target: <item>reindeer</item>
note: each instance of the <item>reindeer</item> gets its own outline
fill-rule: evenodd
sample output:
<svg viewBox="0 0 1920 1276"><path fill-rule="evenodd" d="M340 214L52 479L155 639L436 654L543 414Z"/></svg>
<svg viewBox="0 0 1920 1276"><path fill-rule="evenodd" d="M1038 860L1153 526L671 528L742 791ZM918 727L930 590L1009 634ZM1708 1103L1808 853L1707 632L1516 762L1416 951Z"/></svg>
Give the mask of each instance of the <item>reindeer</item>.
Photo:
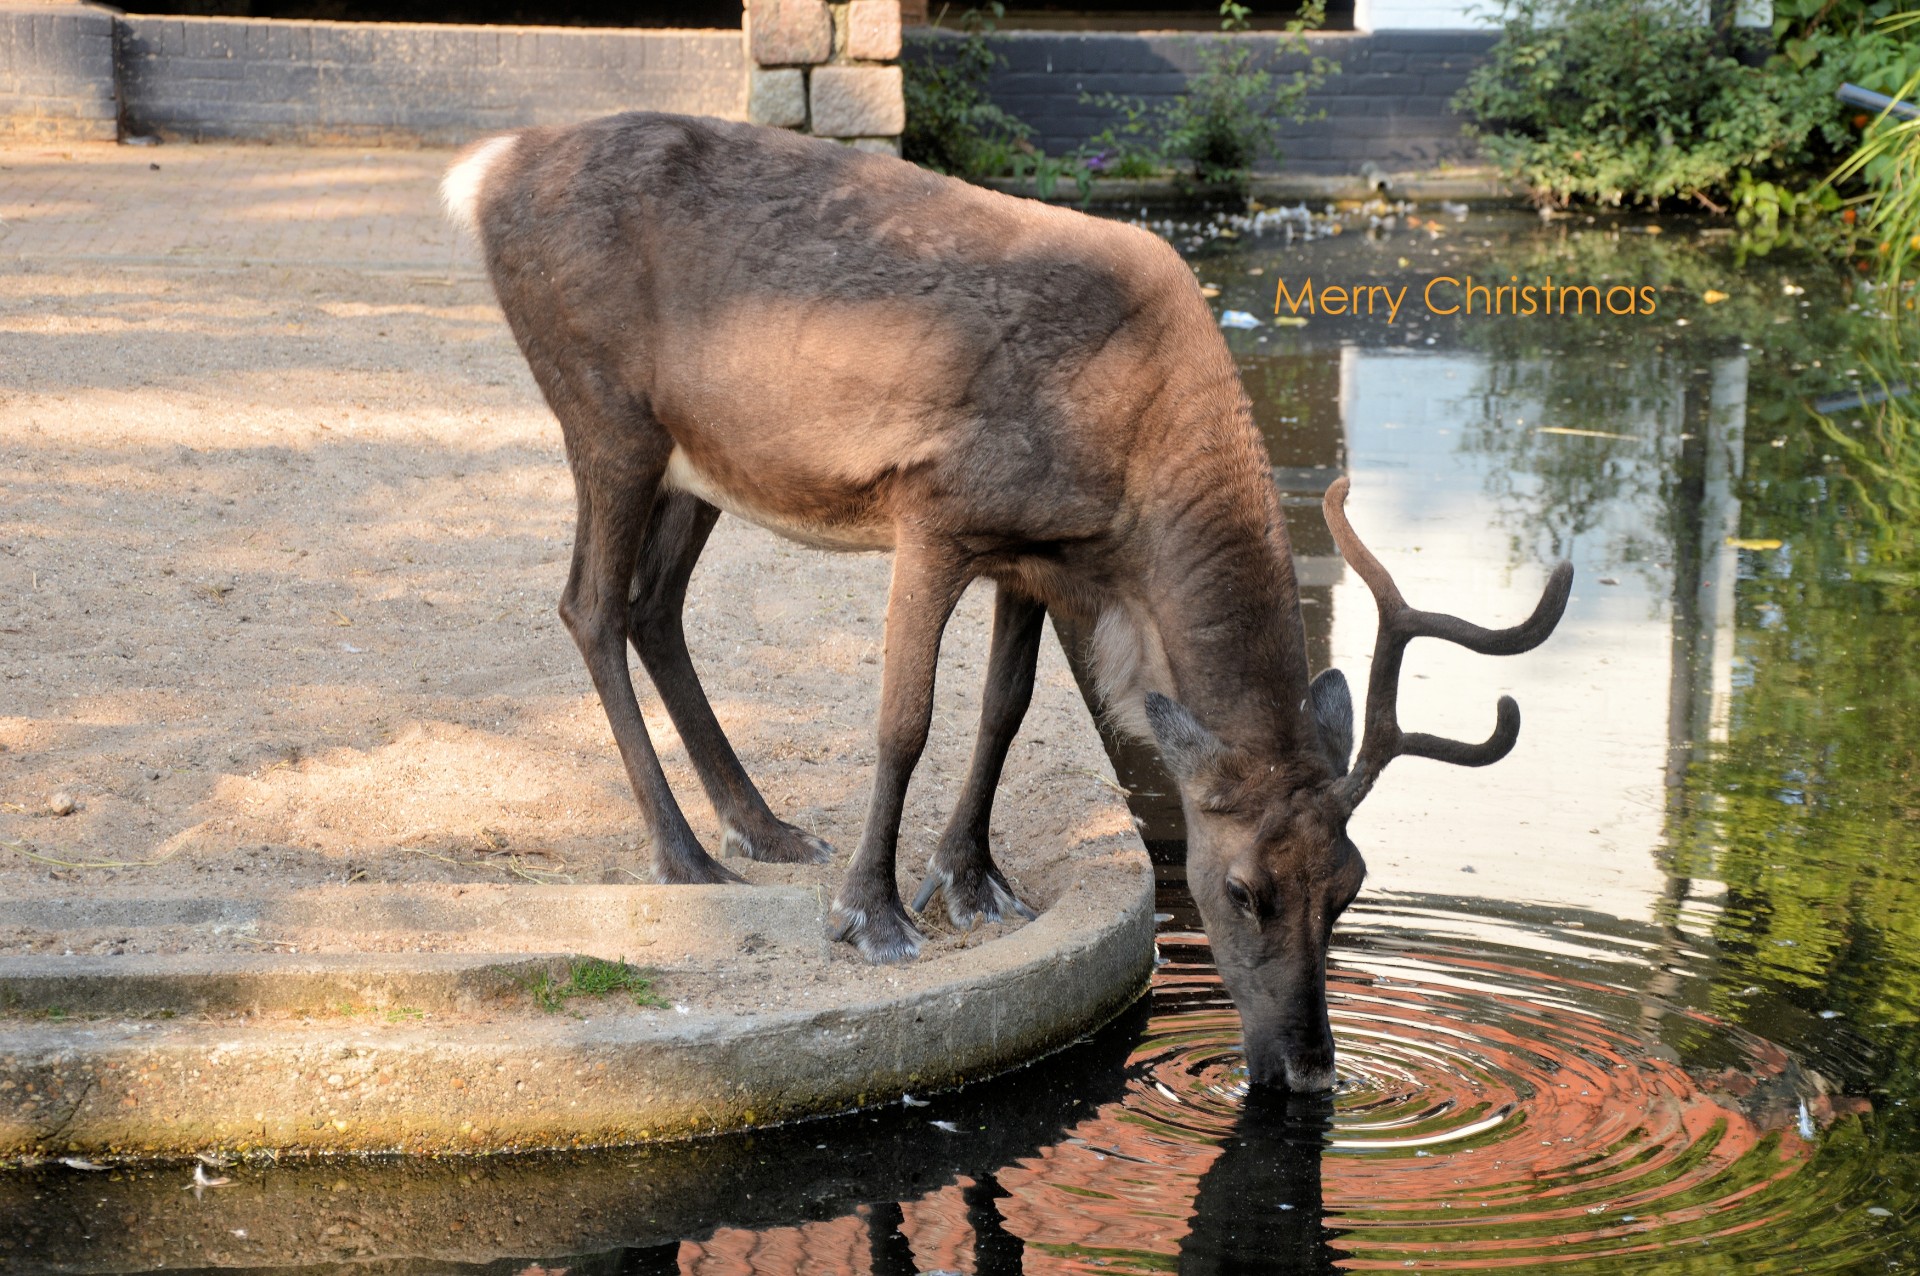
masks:
<svg viewBox="0 0 1920 1276"><path fill-rule="evenodd" d="M987 837L994 788L1030 697L1047 610L1091 626L1096 688L1116 725L1156 742L1178 784L1189 825L1189 883L1243 1023L1251 1079L1315 1092L1335 1081L1324 977L1331 926L1359 891L1365 867L1344 826L1384 766L1401 752L1476 767L1504 757L1518 734L1518 707L1502 697L1494 734L1479 746L1399 731L1394 710L1401 654L1410 638L1427 634L1499 655L1543 642L1565 608L1572 568L1562 563L1530 620L1502 632L1411 609L1344 520L1345 479L1329 488L1324 506L1344 554L1379 600L1380 625L1362 746L1352 766L1353 703L1338 670L1310 680L1290 544L1264 445L1229 353L1188 266L1151 232L976 188L900 161L791 133L707 119L640 113L492 137L465 151L442 184L450 217L476 235L501 307L562 432L577 492L577 537L559 609L599 693L651 839L653 877L664 884L739 881L696 841L664 777L637 704L625 648L630 642L662 699L723 829L722 853L778 862L827 862L828 844L775 816L741 766L713 714L689 656L680 618L690 573L723 510L813 547L892 553L874 789L861 840L835 896L828 927L876 964L912 960L922 940L895 887L902 800L928 734L938 642L969 582L990 578L996 596L986 690L970 771L914 903L923 911L938 893L955 926L1033 913L996 866Z"/></svg>

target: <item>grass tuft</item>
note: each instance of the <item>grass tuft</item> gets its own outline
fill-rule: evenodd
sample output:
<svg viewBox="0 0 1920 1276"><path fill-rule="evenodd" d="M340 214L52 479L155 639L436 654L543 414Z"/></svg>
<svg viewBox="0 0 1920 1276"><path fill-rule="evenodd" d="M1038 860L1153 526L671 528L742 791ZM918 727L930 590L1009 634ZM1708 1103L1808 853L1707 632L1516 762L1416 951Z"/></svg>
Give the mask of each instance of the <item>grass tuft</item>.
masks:
<svg viewBox="0 0 1920 1276"><path fill-rule="evenodd" d="M527 986L538 1004L549 1013L559 1012L568 1000L575 997L603 997L616 992L626 992L637 1006L664 1006L669 1004L654 991L651 980L645 972L624 962L587 957L574 959L569 962L566 980L557 982L545 971L538 973Z"/></svg>

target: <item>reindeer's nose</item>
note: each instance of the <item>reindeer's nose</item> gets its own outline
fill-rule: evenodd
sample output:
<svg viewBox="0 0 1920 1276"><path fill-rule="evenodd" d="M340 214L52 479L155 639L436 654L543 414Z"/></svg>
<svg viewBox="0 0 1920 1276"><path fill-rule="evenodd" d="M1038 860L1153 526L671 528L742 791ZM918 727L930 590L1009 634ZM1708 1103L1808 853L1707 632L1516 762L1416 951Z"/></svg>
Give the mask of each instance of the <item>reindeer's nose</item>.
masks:
<svg viewBox="0 0 1920 1276"><path fill-rule="evenodd" d="M1289 1053L1276 1045L1263 1049L1249 1041L1248 1058L1249 1081L1256 1086L1283 1088L1294 1093L1323 1093L1334 1089L1337 1079L1331 1045Z"/></svg>
<svg viewBox="0 0 1920 1276"><path fill-rule="evenodd" d="M1331 1060L1310 1062L1287 1060L1284 1070L1287 1088L1294 1093L1323 1093L1333 1090L1337 1082L1336 1070Z"/></svg>

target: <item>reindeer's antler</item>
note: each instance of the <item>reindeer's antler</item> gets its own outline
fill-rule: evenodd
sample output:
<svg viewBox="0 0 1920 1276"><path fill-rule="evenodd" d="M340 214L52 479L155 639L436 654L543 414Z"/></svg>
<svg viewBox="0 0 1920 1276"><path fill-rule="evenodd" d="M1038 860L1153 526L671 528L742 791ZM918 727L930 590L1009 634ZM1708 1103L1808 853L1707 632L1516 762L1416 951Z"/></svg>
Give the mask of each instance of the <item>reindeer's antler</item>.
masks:
<svg viewBox="0 0 1920 1276"><path fill-rule="evenodd" d="M1485 655L1514 655L1533 649L1550 635L1561 618L1569 596L1573 574L1571 562L1561 562L1553 570L1538 605L1527 620L1508 629L1489 630L1449 614L1419 611L1408 606L1387 570L1357 536L1343 512L1350 481L1343 476L1328 487L1323 500L1324 517L1343 556L1372 591L1380 615L1368 690L1363 740L1355 764L1336 790L1349 811L1363 799L1380 772L1395 757L1405 754L1466 766L1484 766L1501 760L1516 743L1520 717L1517 703L1509 696L1499 697L1495 730L1485 742L1474 744L1421 733L1402 733L1397 720L1398 684L1405 647L1415 637L1430 636L1453 642Z"/></svg>

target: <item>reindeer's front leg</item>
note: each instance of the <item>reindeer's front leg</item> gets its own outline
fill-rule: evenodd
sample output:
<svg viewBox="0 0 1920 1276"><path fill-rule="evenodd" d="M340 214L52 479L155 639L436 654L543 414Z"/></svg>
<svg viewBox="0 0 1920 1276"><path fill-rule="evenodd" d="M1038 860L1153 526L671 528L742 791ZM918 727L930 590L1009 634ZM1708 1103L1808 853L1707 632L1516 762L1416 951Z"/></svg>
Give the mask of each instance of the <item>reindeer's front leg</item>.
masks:
<svg viewBox="0 0 1920 1276"><path fill-rule="evenodd" d="M1010 912L1032 921L1036 914L1014 894L992 858L988 842L992 801L1009 748L1030 704L1045 615L1044 605L1002 584L997 586L991 650L978 734L966 783L912 907L923 912L936 892L943 894L949 917L956 927L966 928L983 921L994 923Z"/></svg>
<svg viewBox="0 0 1920 1276"><path fill-rule="evenodd" d="M869 960L877 964L907 961L917 956L920 938L899 897L895 874L898 837L906 788L928 736L940 639L946 623L969 579L966 558L950 547L901 542L896 551L885 626L883 683L878 728L878 757L872 799L860 846L837 894L829 923L831 937L855 943Z"/></svg>

